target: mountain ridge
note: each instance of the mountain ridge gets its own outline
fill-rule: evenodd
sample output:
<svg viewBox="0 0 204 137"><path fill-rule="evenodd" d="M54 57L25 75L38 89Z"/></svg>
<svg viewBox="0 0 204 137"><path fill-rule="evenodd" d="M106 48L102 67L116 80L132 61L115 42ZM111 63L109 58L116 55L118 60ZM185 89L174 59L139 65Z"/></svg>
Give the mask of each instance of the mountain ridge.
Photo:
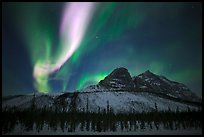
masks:
<svg viewBox="0 0 204 137"><path fill-rule="evenodd" d="M132 77L131 76L126 68L116 68L107 76L96 85L91 85L79 91L71 93L53 94L43 95L39 94L27 95L13 96L9 98L3 99L2 104L2 108L5 110L9 108L16 107L20 109L23 109L31 107L34 101L34 105L38 108L45 108L54 110L56 109L60 111L71 111L75 109L78 111L82 111L86 108L86 104L90 105L89 107L90 111L95 112L99 109L105 109L108 101L114 112L122 111L128 113L131 109L138 112L145 111L154 111L155 103L158 104L158 108L162 111L166 110L170 108L175 111L178 106L182 111L187 111L186 107L190 107L193 109L197 109L201 107L202 98L199 100L198 96L193 95L189 88L187 88L184 84L168 80L165 76L159 76L153 73L148 70L136 76Z"/></svg>

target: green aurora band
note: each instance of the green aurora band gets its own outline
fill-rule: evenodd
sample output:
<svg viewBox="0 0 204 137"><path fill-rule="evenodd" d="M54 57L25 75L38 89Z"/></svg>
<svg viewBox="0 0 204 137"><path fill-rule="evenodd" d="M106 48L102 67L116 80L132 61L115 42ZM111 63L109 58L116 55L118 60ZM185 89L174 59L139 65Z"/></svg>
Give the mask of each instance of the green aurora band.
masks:
<svg viewBox="0 0 204 137"><path fill-rule="evenodd" d="M107 72L101 72L99 73L91 75L89 74L83 76L80 80L77 86L77 90L78 88L79 90L84 88L87 86L85 85L90 85L90 83L88 82L94 83L98 83L99 81L104 79L109 73Z"/></svg>
<svg viewBox="0 0 204 137"><path fill-rule="evenodd" d="M52 28L54 28L53 24L49 23L52 20L50 20L44 16L44 17L40 16L42 11L44 10L40 7L44 5L43 4L35 3L19 3L18 9L18 15L20 22L16 22L20 24L19 25L21 30L20 31L25 39L28 47L27 46L29 54L30 52L31 62L34 69L36 65L40 65L46 61L51 60L53 61L53 63L56 58L57 54L53 54L53 51L54 52L52 47L53 41L52 42L54 31ZM39 92L47 93L51 90L48 84L48 75L45 74L40 76L35 79L34 85ZM22 21L26 21L26 24L25 22L21 22Z"/></svg>

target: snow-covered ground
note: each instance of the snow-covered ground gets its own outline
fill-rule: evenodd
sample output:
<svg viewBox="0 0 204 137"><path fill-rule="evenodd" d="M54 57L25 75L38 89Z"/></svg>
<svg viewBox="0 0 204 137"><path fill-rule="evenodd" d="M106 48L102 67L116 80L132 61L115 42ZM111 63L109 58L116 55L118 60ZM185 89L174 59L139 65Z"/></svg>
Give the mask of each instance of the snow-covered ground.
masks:
<svg viewBox="0 0 204 137"><path fill-rule="evenodd" d="M136 131L128 131L130 132L125 131L113 132L114 131L104 132L95 132L91 131L75 132L69 132L55 131L49 131L47 130L39 132L34 131L22 132L14 132L6 134L7 135L202 135L202 129L194 129L190 130L158 130Z"/></svg>
<svg viewBox="0 0 204 137"><path fill-rule="evenodd" d="M59 126L58 126L56 130L52 130L47 128L49 127L45 124L43 128L43 130L37 131L35 128L35 123L33 129L33 130L28 131L22 130L21 126L19 125L15 127L13 131L6 134L7 135L202 135L202 128L192 128L175 130L165 129L160 125L159 129L157 130L153 125L153 129L148 128L144 129L137 128L139 129L135 130L131 130L131 131L128 129L120 130L120 126L118 126L116 131L107 131L103 132L91 131L85 131L87 130L81 131L80 129L80 125L77 127L76 128L75 132L68 132L68 131L66 128L63 132Z"/></svg>

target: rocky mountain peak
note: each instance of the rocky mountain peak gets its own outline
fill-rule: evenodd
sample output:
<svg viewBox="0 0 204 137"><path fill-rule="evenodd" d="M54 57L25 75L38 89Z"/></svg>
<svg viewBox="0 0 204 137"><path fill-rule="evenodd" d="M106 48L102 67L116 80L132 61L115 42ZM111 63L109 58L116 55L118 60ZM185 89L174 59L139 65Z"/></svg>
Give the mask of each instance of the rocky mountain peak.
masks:
<svg viewBox="0 0 204 137"><path fill-rule="evenodd" d="M140 74L140 76L151 77L156 77L158 76L149 70L145 71L144 73Z"/></svg>
<svg viewBox="0 0 204 137"><path fill-rule="evenodd" d="M148 73L151 74L153 73L149 70L147 70L143 73L148 74Z"/></svg>
<svg viewBox="0 0 204 137"><path fill-rule="evenodd" d="M121 68L117 68L112 71L106 78L105 76L105 79L100 81L99 84L101 86L112 89L119 90L132 90L134 88L134 84L130 74L126 68L120 67Z"/></svg>
<svg viewBox="0 0 204 137"><path fill-rule="evenodd" d="M172 81L163 76L160 76L153 73L148 70L143 73L139 74L139 75L134 77L133 80L137 91L146 91L154 93L161 95L169 96L175 98L182 100L194 101L198 101L200 99L192 92L191 92L189 88L183 84L175 81Z"/></svg>

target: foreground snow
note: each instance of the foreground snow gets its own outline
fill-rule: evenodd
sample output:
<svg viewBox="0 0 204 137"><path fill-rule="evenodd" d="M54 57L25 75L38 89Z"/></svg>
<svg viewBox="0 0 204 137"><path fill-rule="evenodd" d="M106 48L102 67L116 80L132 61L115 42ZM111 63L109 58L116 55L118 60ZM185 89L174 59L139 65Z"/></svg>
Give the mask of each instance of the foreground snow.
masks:
<svg viewBox="0 0 204 137"><path fill-rule="evenodd" d="M140 131L132 131L126 132L128 131L118 132L93 132L89 131L77 132L71 132L51 131L43 131L39 132L39 133L35 131L23 132L15 132L7 134L8 135L202 135L202 129L195 129L193 130L162 130L158 130Z"/></svg>
<svg viewBox="0 0 204 137"><path fill-rule="evenodd" d="M172 130L162 128L162 126L160 126L160 128L158 130L154 128L152 129L147 128L145 129L138 129L135 131L130 131L126 129L125 129L122 131L118 129L115 132L111 131L102 132L92 131L81 131L79 128L79 126L77 127L75 132L69 132L66 130L63 132L59 126L58 126L56 130L49 130L47 126L45 125L43 128L43 130L38 131L34 129L35 130L27 131L22 130L21 126L19 125L15 127L15 128L12 132L5 134L8 135L202 135L202 128L196 128L198 129L192 128L188 129Z"/></svg>

